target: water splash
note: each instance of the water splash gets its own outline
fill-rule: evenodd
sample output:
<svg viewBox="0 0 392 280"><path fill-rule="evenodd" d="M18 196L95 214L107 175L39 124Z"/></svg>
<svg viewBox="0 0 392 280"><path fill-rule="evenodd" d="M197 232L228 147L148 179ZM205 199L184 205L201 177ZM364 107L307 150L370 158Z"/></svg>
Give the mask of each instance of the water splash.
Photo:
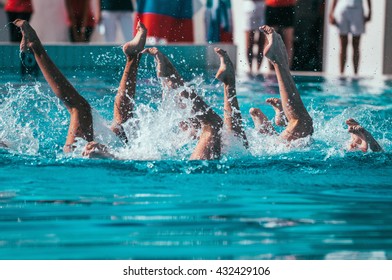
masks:
<svg viewBox="0 0 392 280"><path fill-rule="evenodd" d="M189 138L189 132L181 130L179 123L194 116L190 100L178 100L179 92L185 89L189 91L194 90L223 117L223 91L219 83L214 79L206 82L202 76L198 76L176 91L171 91L160 87L160 80L140 71L136 100L135 117L123 126L131 144L124 146L110 130L114 97L117 87L99 84L99 88L90 87L81 92L93 106L95 139L109 147L118 158L125 160L188 160L198 140ZM310 101L310 113L314 121L314 134L312 139L303 139L288 145L280 140L278 136L260 135L254 129L246 112L252 104L246 101L241 107L250 148L245 150L241 142L229 133L223 131L223 155L228 158L267 157L282 157L293 156L297 153L310 154L324 159L341 158L347 155L346 147L349 137L344 121L350 117L354 117L368 130L373 133L385 150L389 151L392 145L390 130L392 123L390 116L391 106L356 104L339 112L335 109L343 107L330 98L329 104ZM39 82L30 82L24 85L17 83L6 83L0 90L3 94L0 98L0 139L8 145L11 151L20 154L33 155L45 158L63 158L62 149L69 123L69 115L63 105L53 94L47 85ZM85 141L79 140L73 156L79 157ZM303 89L305 100L309 94Z"/></svg>

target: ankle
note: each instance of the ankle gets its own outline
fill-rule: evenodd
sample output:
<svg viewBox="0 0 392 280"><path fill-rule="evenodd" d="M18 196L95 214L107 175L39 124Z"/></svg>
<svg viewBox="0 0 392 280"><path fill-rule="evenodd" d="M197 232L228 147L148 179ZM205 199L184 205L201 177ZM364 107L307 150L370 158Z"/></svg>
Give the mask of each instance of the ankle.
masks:
<svg viewBox="0 0 392 280"><path fill-rule="evenodd" d="M138 54L127 55L126 53L126 56L127 62L135 62L133 61L137 60L138 56Z"/></svg>

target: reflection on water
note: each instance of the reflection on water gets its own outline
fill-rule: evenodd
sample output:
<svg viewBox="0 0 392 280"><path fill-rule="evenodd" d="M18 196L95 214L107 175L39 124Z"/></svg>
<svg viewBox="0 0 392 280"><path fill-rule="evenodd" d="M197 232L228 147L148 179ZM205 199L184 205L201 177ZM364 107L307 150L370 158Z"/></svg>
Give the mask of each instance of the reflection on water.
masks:
<svg viewBox="0 0 392 280"><path fill-rule="evenodd" d="M291 150L277 145L275 139L261 137L254 133L247 111L254 106L260 107L271 118L274 111L264 103L265 98L278 95L276 80L269 78L241 81L238 85L238 94L251 146L249 152L230 147L221 160L206 162L186 161L196 143L187 143L175 125L185 113L169 109L171 105L170 94L162 103L158 80L141 74L142 84L138 90L137 115L142 121L141 128L132 147L122 150L113 144L114 148L124 153L124 161L100 160L89 160L64 156L61 151L67 128L68 114L45 84L32 83L27 86L15 82L0 86L0 137L10 144L11 150L0 149L0 259L392 259L392 250L391 117L391 92L386 81L376 82L372 80L340 81L314 77L296 77L304 102L315 120L315 133L310 147ZM111 119L113 97L116 85L113 77L95 75L86 82L80 77L69 77L95 109L102 139L107 139L105 128L106 121ZM385 153L348 153L343 149L348 138L344 122L349 117L356 118L373 133L386 151ZM203 88L202 95L222 115L222 89L213 82L201 83L201 79L195 79L191 84Z"/></svg>

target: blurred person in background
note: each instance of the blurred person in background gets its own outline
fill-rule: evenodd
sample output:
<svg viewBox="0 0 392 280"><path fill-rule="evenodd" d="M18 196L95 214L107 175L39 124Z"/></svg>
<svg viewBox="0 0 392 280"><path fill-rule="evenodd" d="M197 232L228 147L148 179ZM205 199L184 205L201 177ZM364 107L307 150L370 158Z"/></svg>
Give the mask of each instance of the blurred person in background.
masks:
<svg viewBox="0 0 392 280"><path fill-rule="evenodd" d="M289 66L291 69L293 58L294 35L295 15L295 10L296 0L266 0L266 24L272 27L281 35L285 45L288 56L289 62Z"/></svg>
<svg viewBox="0 0 392 280"><path fill-rule="evenodd" d="M95 24L94 16L91 5L90 0L65 0L66 9L68 14L69 37L71 42L89 42L92 34L94 30Z"/></svg>
<svg viewBox="0 0 392 280"><path fill-rule="evenodd" d="M361 35L365 32L365 23L371 20L372 9L370 0L367 0L368 8L368 16L364 15L363 0L333 0L329 16L330 23L338 27L340 36L340 73L343 74L347 60L348 33L352 35L354 73L357 74L359 66L360 52L359 47Z"/></svg>
<svg viewBox="0 0 392 280"><path fill-rule="evenodd" d="M259 72L262 62L263 57L264 39L264 35L259 31L259 27L265 24L265 0L243 0L243 7L245 14L246 22L245 26L246 46L247 57L249 65L249 73L251 76L253 69L253 63L255 56L257 60L257 72ZM254 46L258 47L256 53L254 53Z"/></svg>
<svg viewBox="0 0 392 280"><path fill-rule="evenodd" d="M125 41L129 41L132 39L133 25L133 15L134 9L133 5L132 0L96 0L98 5L97 9L98 15L96 19L97 22L103 25L104 29L104 36L106 42L114 42L116 38L117 28L120 27Z"/></svg>
<svg viewBox="0 0 392 280"><path fill-rule="evenodd" d="M233 41L233 24L231 6L231 0L207 0L206 5L205 23L206 31L206 41L210 43L215 43L219 42L232 43Z"/></svg>
<svg viewBox="0 0 392 280"><path fill-rule="evenodd" d="M17 19L22 19L28 21L30 21L30 19L33 13L33 8L32 1L30 0L7 0L5 4L4 10L5 10L8 18L8 22L12 22ZM17 27L13 25L9 25L10 37L10 41L13 42L19 43L22 39L22 35L20 31Z"/></svg>

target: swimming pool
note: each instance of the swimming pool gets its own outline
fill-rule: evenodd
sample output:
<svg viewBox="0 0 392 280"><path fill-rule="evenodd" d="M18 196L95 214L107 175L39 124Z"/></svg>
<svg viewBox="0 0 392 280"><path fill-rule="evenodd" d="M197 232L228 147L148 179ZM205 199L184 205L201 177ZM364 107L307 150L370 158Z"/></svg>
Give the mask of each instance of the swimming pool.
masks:
<svg viewBox="0 0 392 280"><path fill-rule="evenodd" d="M140 119L141 131L133 147L123 151L124 161L94 160L64 156L61 151L67 129L68 115L41 77L38 81L21 82L19 76L3 73L0 89L0 135L11 147L10 151L0 149L0 259L392 259L392 166L391 162L392 80L372 79L340 79L317 77L295 77L305 104L314 118L315 132L311 145L304 149L290 149L276 145L273 140L257 135L252 129L251 120L247 112L253 106L259 107L271 118L274 111L263 102L267 98L279 95L275 78L246 79L238 78L237 92L250 144L249 152L231 147L221 159L216 161L187 161L195 144L184 142L175 127L181 113L168 111L169 102L161 102L160 84L155 77L141 71L137 115ZM120 72L69 71L66 75L76 87L90 102L102 120L111 120L113 98L120 76ZM349 137L343 121L349 117L354 117L370 131L385 149L385 153L350 153L343 149ZM223 95L220 85L210 78L212 74L189 76L192 86L204 89L200 93L222 115Z"/></svg>

